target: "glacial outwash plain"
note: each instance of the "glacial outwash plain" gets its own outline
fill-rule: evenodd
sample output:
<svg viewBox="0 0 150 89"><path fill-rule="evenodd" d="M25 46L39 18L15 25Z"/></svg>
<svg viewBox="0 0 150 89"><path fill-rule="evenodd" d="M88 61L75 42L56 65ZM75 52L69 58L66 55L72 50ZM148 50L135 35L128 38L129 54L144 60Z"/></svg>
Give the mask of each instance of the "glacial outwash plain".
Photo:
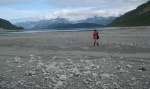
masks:
<svg viewBox="0 0 150 89"><path fill-rule="evenodd" d="M93 31L87 31L65 32L51 32L29 33L19 33L21 34L14 33L4 34L0 34L0 89L150 89L150 27L148 26L142 27L114 27L106 28L110 30L98 30L100 37L99 42L99 46L93 46L93 42L92 35Z"/></svg>

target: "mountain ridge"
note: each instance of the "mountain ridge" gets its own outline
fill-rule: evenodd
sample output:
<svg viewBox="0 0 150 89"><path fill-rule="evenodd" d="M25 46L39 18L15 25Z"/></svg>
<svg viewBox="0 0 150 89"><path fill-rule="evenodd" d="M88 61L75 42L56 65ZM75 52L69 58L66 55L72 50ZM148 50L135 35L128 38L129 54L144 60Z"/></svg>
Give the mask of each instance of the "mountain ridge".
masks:
<svg viewBox="0 0 150 89"><path fill-rule="evenodd" d="M0 28L8 30L17 30L24 29L22 27L18 27L12 24L8 21L4 19L0 18Z"/></svg>
<svg viewBox="0 0 150 89"><path fill-rule="evenodd" d="M149 1L139 6L135 9L129 12L128 12L121 16L117 18L110 24L107 26L150 26L150 0Z"/></svg>
<svg viewBox="0 0 150 89"><path fill-rule="evenodd" d="M82 28L81 24L84 25L82 24L87 24L87 26L87 27L98 26L98 27L100 26L104 26L112 22L116 17L106 17L108 18L104 17L106 18L102 17L94 16L95 17L88 18L84 20L74 21L70 21L67 19L63 18L59 18L48 20L44 20L32 22L28 21L28 22L17 23L14 25L25 27L23 28L30 29L44 29L42 28L46 29L45 28L47 29L48 27L51 28L55 28L53 27L57 28L61 28L60 27L61 24L61 27L65 27L68 28L66 27L73 28L71 26L72 26L76 28L78 24L80 28L81 26ZM70 26L66 26L68 25L72 25ZM90 23L88 24L86 23ZM85 25L84 27L86 27ZM53 25L55 26L52 26ZM58 27L57 26L58 24Z"/></svg>
<svg viewBox="0 0 150 89"><path fill-rule="evenodd" d="M73 24L58 24L54 25L50 25L46 28L54 29L58 29L69 28L87 28L98 27L102 27L104 25L90 23L75 23Z"/></svg>

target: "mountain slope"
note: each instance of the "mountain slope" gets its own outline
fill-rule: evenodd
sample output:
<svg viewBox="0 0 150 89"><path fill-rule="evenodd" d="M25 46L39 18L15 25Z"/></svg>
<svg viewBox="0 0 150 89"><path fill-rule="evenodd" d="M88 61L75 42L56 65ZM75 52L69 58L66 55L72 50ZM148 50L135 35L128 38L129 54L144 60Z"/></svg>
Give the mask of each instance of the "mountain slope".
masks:
<svg viewBox="0 0 150 89"><path fill-rule="evenodd" d="M0 18L0 28L7 29L16 29L14 30L24 29L22 27L18 27L12 24L8 21Z"/></svg>
<svg viewBox="0 0 150 89"><path fill-rule="evenodd" d="M128 12L120 17L116 18L110 25L107 26L150 26L150 1L148 1L148 2L141 5L136 8L136 9L129 12Z"/></svg>

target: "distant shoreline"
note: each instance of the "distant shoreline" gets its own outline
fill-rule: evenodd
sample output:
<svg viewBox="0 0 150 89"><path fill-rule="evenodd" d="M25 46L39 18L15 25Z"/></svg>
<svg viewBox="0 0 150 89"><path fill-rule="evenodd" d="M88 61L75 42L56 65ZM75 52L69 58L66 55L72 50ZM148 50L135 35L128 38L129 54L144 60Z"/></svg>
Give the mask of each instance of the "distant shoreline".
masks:
<svg viewBox="0 0 150 89"><path fill-rule="evenodd" d="M131 29L131 28L136 29L141 29L141 30L146 28L146 29L150 28L150 26L136 26L132 27L103 27L89 28L76 28L64 29L66 28L62 29L31 29L17 30L7 30L0 28L0 34L11 34L16 33L14 34L27 33L38 33L43 32L41 33L46 32L80 32L89 31L93 31L95 29L99 31L108 30L118 30Z"/></svg>
<svg viewBox="0 0 150 89"><path fill-rule="evenodd" d="M96 28L98 27L94 28L76 28L72 29L74 28L66 29L31 29L17 30L6 30L1 28L0 30L0 34L16 34L31 33L36 33L51 32L80 32L89 31L93 31L95 29L99 31L108 30L121 30L133 28L135 29L136 28L142 28L140 29L145 28L150 28L150 26L141 26L137 27L100 27Z"/></svg>
<svg viewBox="0 0 150 89"><path fill-rule="evenodd" d="M72 28L70 29L32 29L18 30L1 30L0 33L1 34L5 33L3 34L9 33L7 34L11 33L9 34L13 33L17 33L15 34L19 33L17 34L22 33L38 33L43 32L41 33L46 32L77 32L88 31L92 31L96 28L73 28L75 29ZM107 30L105 28L101 27L96 30Z"/></svg>

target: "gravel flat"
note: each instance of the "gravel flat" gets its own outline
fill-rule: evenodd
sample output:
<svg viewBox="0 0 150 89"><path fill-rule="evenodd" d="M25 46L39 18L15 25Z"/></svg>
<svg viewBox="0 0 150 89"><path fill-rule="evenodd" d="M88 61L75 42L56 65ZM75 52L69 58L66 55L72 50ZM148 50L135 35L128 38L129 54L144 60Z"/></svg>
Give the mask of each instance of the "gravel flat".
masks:
<svg viewBox="0 0 150 89"><path fill-rule="evenodd" d="M52 32L34 33L12 34L0 34L0 80L0 88L3 89L150 89L150 27L124 27L120 28L107 28L111 30L98 31L100 36L99 42L99 46L93 46L92 31L78 32Z"/></svg>

